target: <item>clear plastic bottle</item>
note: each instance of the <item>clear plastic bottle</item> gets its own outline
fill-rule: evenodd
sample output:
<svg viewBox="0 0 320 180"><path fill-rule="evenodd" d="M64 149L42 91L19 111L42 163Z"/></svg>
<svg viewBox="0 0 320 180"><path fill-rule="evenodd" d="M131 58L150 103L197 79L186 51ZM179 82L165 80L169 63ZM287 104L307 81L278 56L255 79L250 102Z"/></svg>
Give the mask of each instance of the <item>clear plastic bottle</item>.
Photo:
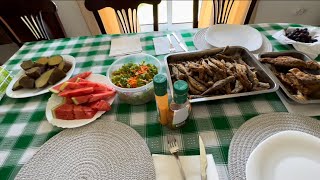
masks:
<svg viewBox="0 0 320 180"><path fill-rule="evenodd" d="M160 124L165 125L167 125L168 122L167 119L169 108L167 88L167 79L165 75L161 74L157 74L153 79L154 89L156 102L157 104L157 108L159 116L159 120Z"/></svg>
<svg viewBox="0 0 320 180"><path fill-rule="evenodd" d="M191 111L191 105L187 97L187 93L189 89L187 82L186 82L182 80L179 80L174 83L173 88L174 89L173 100L170 104L169 108L168 119L168 127L172 129L176 129L181 127L185 125Z"/></svg>

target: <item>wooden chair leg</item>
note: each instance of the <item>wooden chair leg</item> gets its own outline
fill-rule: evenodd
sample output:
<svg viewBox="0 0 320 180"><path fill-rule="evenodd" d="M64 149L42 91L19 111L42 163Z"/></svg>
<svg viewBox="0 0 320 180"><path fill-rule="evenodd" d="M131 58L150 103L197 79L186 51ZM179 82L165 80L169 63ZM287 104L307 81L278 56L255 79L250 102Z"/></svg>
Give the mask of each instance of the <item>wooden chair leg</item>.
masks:
<svg viewBox="0 0 320 180"><path fill-rule="evenodd" d="M193 0L193 28L198 28L198 14L199 4L199 0Z"/></svg>
<svg viewBox="0 0 320 180"><path fill-rule="evenodd" d="M159 31L158 20L158 5L153 5L153 21L154 31Z"/></svg>
<svg viewBox="0 0 320 180"><path fill-rule="evenodd" d="M252 0L249 8L247 14L247 16L246 16L244 24L249 24L251 17L252 14L254 10L257 0Z"/></svg>
<svg viewBox="0 0 320 180"><path fill-rule="evenodd" d="M24 44L20 42L18 38L14 33L11 29L10 31L10 27L8 27L8 23L7 25L3 18L0 17L0 25L4 30L6 33L14 43L15 43L20 47Z"/></svg>

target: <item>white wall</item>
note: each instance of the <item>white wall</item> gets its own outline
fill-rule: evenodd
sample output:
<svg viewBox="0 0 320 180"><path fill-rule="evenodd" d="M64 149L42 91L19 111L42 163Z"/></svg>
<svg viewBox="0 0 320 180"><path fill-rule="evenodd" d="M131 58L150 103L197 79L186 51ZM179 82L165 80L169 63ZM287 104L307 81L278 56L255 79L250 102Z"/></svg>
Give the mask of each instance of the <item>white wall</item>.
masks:
<svg viewBox="0 0 320 180"><path fill-rule="evenodd" d="M54 0L54 1L57 6L58 10L58 14L63 25L66 33L67 37L86 36L91 34L85 22L78 5L76 1L68 0Z"/></svg>
<svg viewBox="0 0 320 180"><path fill-rule="evenodd" d="M259 0L255 8L256 12L256 17L253 16L251 22L255 23L274 22L284 22L303 24L316 25L320 25L320 12L319 14L320 6L320 0L305 1L301 0L300 1L296 0Z"/></svg>

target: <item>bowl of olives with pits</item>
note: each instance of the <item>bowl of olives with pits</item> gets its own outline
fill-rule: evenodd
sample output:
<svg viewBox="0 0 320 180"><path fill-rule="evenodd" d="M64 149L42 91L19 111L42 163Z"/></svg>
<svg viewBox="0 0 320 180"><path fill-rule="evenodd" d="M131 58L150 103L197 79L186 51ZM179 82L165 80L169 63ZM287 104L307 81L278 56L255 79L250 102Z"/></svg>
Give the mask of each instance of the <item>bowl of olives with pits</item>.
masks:
<svg viewBox="0 0 320 180"><path fill-rule="evenodd" d="M314 36L313 34L309 32L308 28L298 28L292 29L290 28L285 30L285 36L290 39L294 41L300 42L303 43L314 43L318 41Z"/></svg>

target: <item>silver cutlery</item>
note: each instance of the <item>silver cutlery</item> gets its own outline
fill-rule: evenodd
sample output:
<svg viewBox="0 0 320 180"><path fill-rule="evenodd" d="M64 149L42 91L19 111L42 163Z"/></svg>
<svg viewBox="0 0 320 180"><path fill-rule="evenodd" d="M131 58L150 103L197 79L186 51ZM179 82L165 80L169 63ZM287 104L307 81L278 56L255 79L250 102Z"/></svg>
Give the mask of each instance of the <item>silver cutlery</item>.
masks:
<svg viewBox="0 0 320 180"><path fill-rule="evenodd" d="M180 47L186 52L188 52L188 50L184 43L182 43L180 39L178 37L175 32L172 33L173 35L177 41Z"/></svg>
<svg viewBox="0 0 320 180"><path fill-rule="evenodd" d="M173 135L168 135L167 138L169 150L170 152L175 158L179 167L180 171L181 174L183 179L185 180L186 178L185 174L182 167L178 154L179 148L176 140Z"/></svg>
<svg viewBox="0 0 320 180"><path fill-rule="evenodd" d="M201 176L201 180L207 180L207 172L206 174L207 166L207 160L205 147L202 139L200 135L199 137L199 141L200 155L200 166Z"/></svg>
<svg viewBox="0 0 320 180"><path fill-rule="evenodd" d="M170 46L169 49L170 53L177 51L176 50L173 45L172 42L172 41L169 34L167 34L167 38L169 42Z"/></svg>

